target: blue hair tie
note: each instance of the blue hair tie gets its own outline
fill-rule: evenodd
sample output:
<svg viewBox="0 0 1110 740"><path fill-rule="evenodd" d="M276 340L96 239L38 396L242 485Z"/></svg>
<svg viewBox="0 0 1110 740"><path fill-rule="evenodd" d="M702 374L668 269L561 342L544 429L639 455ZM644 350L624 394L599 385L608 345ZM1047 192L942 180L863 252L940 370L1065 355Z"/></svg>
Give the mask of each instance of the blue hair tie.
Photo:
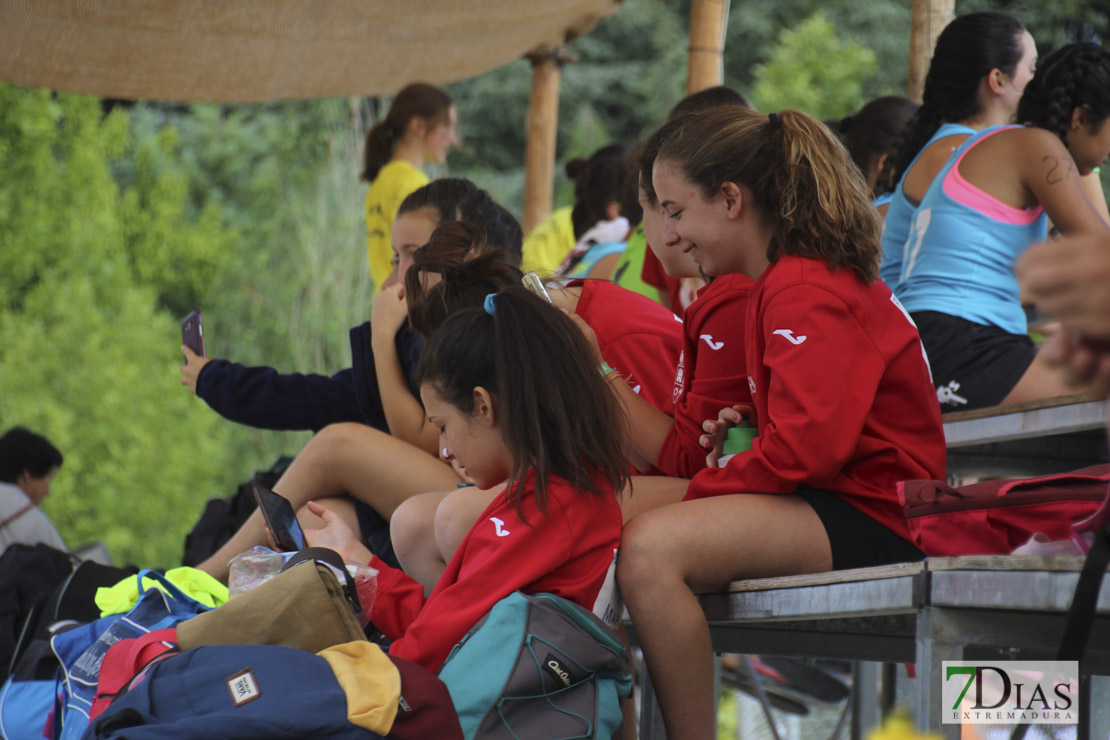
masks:
<svg viewBox="0 0 1110 740"><path fill-rule="evenodd" d="M495 293L490 293L485 297L484 304L484 308L487 313L492 316L494 315L494 299L497 294Z"/></svg>

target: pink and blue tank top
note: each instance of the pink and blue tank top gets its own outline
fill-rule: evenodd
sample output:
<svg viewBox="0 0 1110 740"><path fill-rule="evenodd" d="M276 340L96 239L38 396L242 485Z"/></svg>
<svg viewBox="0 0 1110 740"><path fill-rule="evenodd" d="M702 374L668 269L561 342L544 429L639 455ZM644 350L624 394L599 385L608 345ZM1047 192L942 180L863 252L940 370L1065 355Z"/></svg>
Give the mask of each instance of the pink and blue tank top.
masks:
<svg viewBox="0 0 1110 740"><path fill-rule="evenodd" d="M985 325L995 326L1013 334L1026 334L1027 320L1019 298L1019 289L1013 270L1014 261L1032 243L1045 240L1047 233L1047 218L1042 207L1020 209L1004 203L971 184L959 174L959 164L969 150L987 138L1014 126L1000 126L986 129L967 140L952 156L930 186L915 213L904 249L900 275L895 293L908 312L936 311Z"/></svg>
<svg viewBox="0 0 1110 740"><path fill-rule="evenodd" d="M884 221L882 243L883 256L880 271L880 277L893 292L896 287L901 274L904 250L917 204L911 202L904 194L903 187L906 175L926 149L940 139L957 135L975 135L978 131L965 125L956 123L943 123L908 165L890 197L889 205ZM875 206L881 205L876 201Z"/></svg>

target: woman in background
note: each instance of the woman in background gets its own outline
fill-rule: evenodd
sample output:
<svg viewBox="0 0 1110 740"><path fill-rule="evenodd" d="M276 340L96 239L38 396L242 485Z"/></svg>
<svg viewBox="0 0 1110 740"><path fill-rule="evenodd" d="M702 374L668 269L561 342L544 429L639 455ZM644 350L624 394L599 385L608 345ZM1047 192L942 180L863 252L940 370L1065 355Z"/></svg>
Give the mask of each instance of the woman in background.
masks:
<svg viewBox="0 0 1110 740"><path fill-rule="evenodd" d="M364 169L360 178L370 184L365 203L370 274L375 287L383 285L391 270L391 228L401 202L411 193L430 181L421 168L428 162L439 164L445 162L449 149L457 143L457 112L450 97L440 89L423 83L413 83L402 89L394 99L385 118L373 125L366 136Z"/></svg>

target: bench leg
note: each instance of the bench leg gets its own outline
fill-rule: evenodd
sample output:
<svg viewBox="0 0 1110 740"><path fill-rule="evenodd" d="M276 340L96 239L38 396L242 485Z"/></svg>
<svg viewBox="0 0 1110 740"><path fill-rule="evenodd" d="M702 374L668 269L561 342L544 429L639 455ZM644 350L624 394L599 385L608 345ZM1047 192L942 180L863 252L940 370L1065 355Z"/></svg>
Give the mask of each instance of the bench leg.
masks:
<svg viewBox="0 0 1110 740"><path fill-rule="evenodd" d="M943 611L932 607L925 607L918 613L916 635L916 699L915 714L918 731L941 733L946 740L960 740L961 726L957 724L942 724L942 713L941 698L943 682L943 661L957 661L963 659L963 642L960 637L960 632Z"/></svg>
<svg viewBox="0 0 1110 740"><path fill-rule="evenodd" d="M868 661L855 661L853 667L853 689L849 700L852 704L851 736L852 740L863 740L879 725L878 686L879 664Z"/></svg>
<svg viewBox="0 0 1110 740"><path fill-rule="evenodd" d="M1092 739L1110 738L1110 677L1093 675L1089 679L1090 692L1087 707L1089 726L1088 736Z"/></svg>

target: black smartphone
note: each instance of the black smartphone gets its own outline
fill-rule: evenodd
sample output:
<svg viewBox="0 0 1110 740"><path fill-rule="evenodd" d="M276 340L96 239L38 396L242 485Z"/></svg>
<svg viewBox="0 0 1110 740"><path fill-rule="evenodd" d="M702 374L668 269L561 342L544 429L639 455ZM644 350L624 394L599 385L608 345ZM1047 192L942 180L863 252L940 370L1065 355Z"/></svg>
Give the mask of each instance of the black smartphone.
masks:
<svg viewBox="0 0 1110 740"><path fill-rule="evenodd" d="M203 330L201 315L200 311L192 311L183 321L181 327L183 344L187 345L196 355L206 357Z"/></svg>
<svg viewBox="0 0 1110 740"><path fill-rule="evenodd" d="M279 550L293 552L306 548L304 535L291 504L287 499L256 481L252 481L252 491L276 546Z"/></svg>

